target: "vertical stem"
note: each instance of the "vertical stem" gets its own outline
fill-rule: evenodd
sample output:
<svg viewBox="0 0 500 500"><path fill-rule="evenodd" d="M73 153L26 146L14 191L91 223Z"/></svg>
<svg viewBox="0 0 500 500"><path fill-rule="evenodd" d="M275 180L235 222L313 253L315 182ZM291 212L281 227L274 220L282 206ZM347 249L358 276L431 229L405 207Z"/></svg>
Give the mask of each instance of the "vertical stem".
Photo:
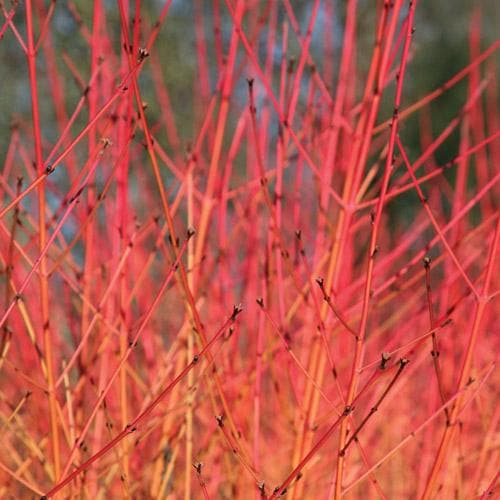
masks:
<svg viewBox="0 0 500 500"><path fill-rule="evenodd" d="M185 500L189 500L191 498L193 451L193 412L194 396L193 392L194 382L194 374L191 370L187 375L187 394L186 403L187 407L185 416L186 420L186 447L185 470L185 483L184 496ZM192 228L193 222L193 175L191 169L187 174L187 197L188 227ZM193 238L188 241L187 252L187 279L189 288L193 291L194 282L193 278L194 250ZM193 317L191 318L190 327L187 331L187 338L186 361L188 364L193 358L195 337Z"/></svg>
<svg viewBox="0 0 500 500"><path fill-rule="evenodd" d="M195 262L199 262L201 258L206 241L210 217L213 207L213 198L221 154L225 129L228 116L231 92L233 85L233 73L236 60L238 41L238 33L236 27L233 27L229 51L226 64L224 70L224 78L221 93L221 103L215 131L215 137L210 163L207 182L204 199L202 204L200 217L198 225L198 233L195 251ZM236 5L236 15L239 23L241 21L244 11L244 2L238 1Z"/></svg>
<svg viewBox="0 0 500 500"><path fill-rule="evenodd" d="M41 316L43 328L43 347L47 372L46 374L48 391L51 445L55 480L60 477L60 453L59 432L57 416L57 403L54 385L53 348L49 317L49 298L47 268L46 259L43 255L40 264L39 281ZM37 83L36 52L34 44L34 32L32 12L32 0L26 0L27 55L31 97L36 169L39 175L44 174L44 164L43 160L39 105ZM45 209L46 205L45 184L41 182L37 189L38 197L38 210L39 250L42 251L46 243Z"/></svg>
<svg viewBox="0 0 500 500"><path fill-rule="evenodd" d="M431 354L433 361L441 404L444 404L446 400L445 395L440 364L439 360L440 352L439 343L435 332L433 332L431 336L432 340L432 349ZM426 289L431 331L436 325L433 307L434 307L433 303L431 282L430 273L431 261L429 257L424 258ZM447 422L448 420L448 410L446 407L445 411Z"/></svg>
<svg viewBox="0 0 500 500"><path fill-rule="evenodd" d="M351 405L354 399L359 380L359 369L363 361L364 347L372 285L375 257L378 251L377 243L381 222L381 218L394 161L393 157L396 141L398 125L398 117L404 78L409 52L416 1L410 0L406 28L406 36L398 75L393 115L391 123L391 130L383 179L380 193L376 209L370 241L362 310L359 329L359 333L357 338L346 404ZM339 454L336 471L335 498L337 500L341 498L342 482L345 461L345 454L341 452L345 446L348 435L348 421L344 420L341 425L339 440ZM378 92L381 92L386 76L388 52L381 60L381 66L377 84ZM394 33L396 27L397 15L399 11L399 2L394 8L389 28L390 33Z"/></svg>
<svg viewBox="0 0 500 500"><path fill-rule="evenodd" d="M348 203L356 196L355 177L356 170L363 169L373 126L380 99L380 93L375 82L381 59L383 55L382 48L382 39L384 35L388 47L393 36L386 33L386 28L389 9L386 3L378 24L374 50L372 57L363 100L365 104L364 111L358 121L356 128L355 139L352 146L342 193L342 209L339 214L335 231L332 235L332 248L329 254L325 283L328 293L337 287L342 268L342 257L346 249L349 230L353 216L353 205ZM313 433L308 429L313 421L317 411L319 398L313 391L313 387L307 380L304 398L307 411L303 429L296 441L294 452L293 463L297 461L305 449L312 440ZM326 362L326 352L322 349L318 336L311 347L309 361L309 370L314 373L313 377L318 385L322 384ZM329 308L325 302L321 310L321 321L325 320ZM349 16L356 16L355 2L353 0L348 11ZM329 139L330 156L334 153L334 143L331 134ZM345 23L348 28L354 31L355 25L354 20ZM338 85L342 85L344 81L339 80ZM301 486L295 490L299 493ZM316 246L320 243L317 237ZM318 254L318 246L314 252ZM349 50L344 45L343 50ZM347 57L343 60L348 61Z"/></svg>
<svg viewBox="0 0 500 500"><path fill-rule="evenodd" d="M462 367L458 384L457 392L466 387L470 382L470 376L473 357L480 331L481 322L489 301L489 288L495 266L495 262L498 257L498 249L500 237L500 217L497 218L495 231L489 254L487 268L482 293L477 301L474 313L474 318L465 353L462 363ZM422 496L422 500L429 500L432 496L435 489L438 476L444 461L447 455L457 427L457 419L460 412L463 399L463 392L454 404L450 412L450 421L443 434L432 469L428 478L424 492Z"/></svg>

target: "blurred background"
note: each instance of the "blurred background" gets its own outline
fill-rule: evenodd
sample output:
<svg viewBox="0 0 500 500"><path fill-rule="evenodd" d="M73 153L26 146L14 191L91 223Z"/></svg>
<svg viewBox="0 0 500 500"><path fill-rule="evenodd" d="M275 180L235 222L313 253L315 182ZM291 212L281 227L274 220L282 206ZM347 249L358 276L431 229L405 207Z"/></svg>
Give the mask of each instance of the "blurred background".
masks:
<svg viewBox="0 0 500 500"><path fill-rule="evenodd" d="M458 0L450 1L419 0L416 10L416 32L412 44L412 57L403 97L403 104L407 105L438 87L467 64L470 59L469 48L469 36L471 20L480 24L482 51L497 39L500 23L500 10L495 0ZM174 0L155 44L155 54L162 60L163 77L169 90L180 138L184 146L190 142L197 127L197 108L205 104L192 98L196 94L200 98L196 47L197 33L193 23L195 9L201 10L205 21L203 34L209 49L215 47L213 14L218 6L222 31L221 36L226 48L233 24L223 0ZM79 17L84 26L92 26L93 1L76 0L56 3L51 32L61 75L66 77L64 83L68 109L72 109L81 93L60 54L65 51L72 60L79 62L79 70L84 79L89 77L89 46L78 30ZM0 43L1 82L0 103L0 158L4 157L9 139L9 128L15 120L29 118L31 112L26 61L20 46L11 30L7 28ZM324 0L321 5L310 49L318 70L323 72L325 58L332 60L334 70L330 78L322 73L327 85L334 90L343 33L346 1ZM356 56L356 63L361 74L366 73L373 49L375 9L371 0L359 1L357 27L359 35ZM431 106L432 128L434 136L442 129L465 101L468 80L464 80ZM55 140L59 132L50 126L56 123L50 99L42 99L42 121L44 125L44 136L48 141ZM303 33L309 19L313 2L309 0L292 0L292 4ZM116 29L115 42L119 42L119 14L115 2L108 0L103 2L106 13L108 30ZM148 0L141 3L142 22L152 24L156 19L164 1ZM456 153L457 137L456 133L437 154L438 161L446 161ZM142 73L142 89L150 104L154 103L154 91L147 72ZM38 61L40 81L39 90L42 97L50 88L43 80L47 73L42 53ZM23 36L24 1L16 7L15 24ZM418 121L409 120L404 127L405 139L417 136ZM208 68L212 70L210 86L215 90L215 50L208 51ZM290 33L288 57L300 57L300 52L295 36ZM242 105L246 104L247 96L244 79L252 74L251 68L242 72L240 82ZM323 54L324 36L330 36L336 49L331 53ZM325 16L333 14L333 33L325 33ZM250 2L264 14L268 0ZM386 102L381 111L381 120L389 116L391 103ZM161 114L159 106L151 105L149 112L152 118ZM275 61L277 76L279 70L280 58L278 42ZM46 10L51 2L39 1L33 3ZM267 35L265 26L259 35L264 45ZM280 7L278 22L286 18L285 10ZM364 78L359 78L360 87L355 90L361 95Z"/></svg>

